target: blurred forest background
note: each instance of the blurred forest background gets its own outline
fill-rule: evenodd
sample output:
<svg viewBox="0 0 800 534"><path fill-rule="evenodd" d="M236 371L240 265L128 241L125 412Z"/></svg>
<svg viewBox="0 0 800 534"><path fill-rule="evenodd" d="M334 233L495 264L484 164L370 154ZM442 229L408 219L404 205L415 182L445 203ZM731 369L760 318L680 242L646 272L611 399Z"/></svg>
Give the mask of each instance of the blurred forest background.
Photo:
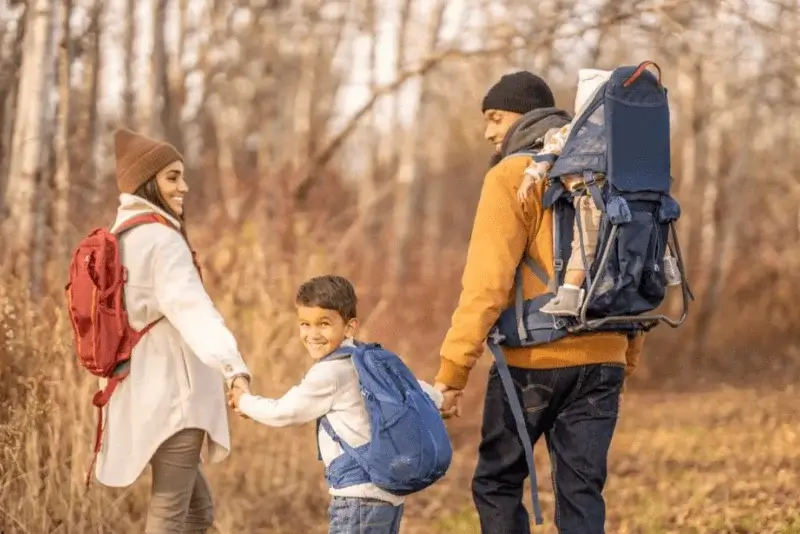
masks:
<svg viewBox="0 0 800 534"><path fill-rule="evenodd" d="M125 0L1 0L0 5L0 449L0 533L125 532L141 529L150 475L123 492L95 486L85 496L81 484L95 427L90 397L96 382L75 365L63 293L71 250L88 229L113 222L116 208L112 131L120 125L172 142L186 157L191 193L187 201L188 228L212 295L238 339L261 392L277 396L302 375L308 365L294 337L293 296L298 282L331 271L351 277L359 291L363 338L376 339L403 355L421 379L431 380L454 306L477 198L492 148L482 138L481 100L487 88L506 72L526 68L548 79L560 105L571 112L579 67L611 68L650 59L660 64L671 101L674 190L684 212L678 226L695 301L688 322L677 331L662 326L649 337L642 365L625 395L608 484L609 532L800 532L798 394L795 388L800 352L796 303L800 298L800 154L793 152L800 139L800 1L794 0ZM234 419L232 458L209 470L215 494L218 532L324 532L327 500L310 428L272 430ZM448 423L458 453L445 481L408 501L403 533L478 532L468 490L475 457L487 355L472 374L465 417ZM546 514L553 513L546 452L536 452ZM544 532L556 531L549 516Z"/></svg>

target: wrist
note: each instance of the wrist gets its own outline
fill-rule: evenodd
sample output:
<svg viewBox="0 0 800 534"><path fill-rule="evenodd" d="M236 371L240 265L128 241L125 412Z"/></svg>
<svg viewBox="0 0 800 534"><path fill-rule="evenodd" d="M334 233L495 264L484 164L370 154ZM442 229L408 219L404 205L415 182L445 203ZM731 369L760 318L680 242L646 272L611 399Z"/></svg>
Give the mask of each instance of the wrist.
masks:
<svg viewBox="0 0 800 534"><path fill-rule="evenodd" d="M445 358L442 358L439 371L435 378L435 383L443 386L450 390L463 390L467 383L470 369L464 366L455 363Z"/></svg>
<svg viewBox="0 0 800 534"><path fill-rule="evenodd" d="M249 374L245 373L237 373L231 377L228 381L228 386L233 387L236 383L240 381L244 381L248 387L251 382L251 378Z"/></svg>

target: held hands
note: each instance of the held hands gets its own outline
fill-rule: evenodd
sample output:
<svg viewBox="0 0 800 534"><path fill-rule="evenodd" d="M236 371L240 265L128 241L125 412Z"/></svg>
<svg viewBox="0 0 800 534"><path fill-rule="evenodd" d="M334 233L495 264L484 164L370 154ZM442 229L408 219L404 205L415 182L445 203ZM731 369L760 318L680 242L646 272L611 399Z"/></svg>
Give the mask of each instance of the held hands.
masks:
<svg viewBox="0 0 800 534"><path fill-rule="evenodd" d="M443 402L440 408L440 414L443 419L447 419L453 416L460 417L461 410L460 401L464 391L449 388L448 386L440 382L435 382L433 387L440 391L444 398Z"/></svg>
<svg viewBox="0 0 800 534"><path fill-rule="evenodd" d="M228 404L240 417L247 418L247 416L241 413L238 408L239 402L242 395L246 393L250 393L250 386L249 377L239 376L232 381L227 395L228 397Z"/></svg>

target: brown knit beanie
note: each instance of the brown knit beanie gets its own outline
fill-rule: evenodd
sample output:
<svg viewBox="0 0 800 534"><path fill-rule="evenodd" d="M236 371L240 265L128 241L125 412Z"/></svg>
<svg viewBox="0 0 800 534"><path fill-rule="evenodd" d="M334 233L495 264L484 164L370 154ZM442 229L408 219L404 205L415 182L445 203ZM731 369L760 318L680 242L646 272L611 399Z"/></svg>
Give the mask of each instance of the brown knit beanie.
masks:
<svg viewBox="0 0 800 534"><path fill-rule="evenodd" d="M116 130L114 138L116 165L116 178L120 193L133 193L142 185L171 163L179 160L183 161L181 154L169 143L152 139L123 128Z"/></svg>

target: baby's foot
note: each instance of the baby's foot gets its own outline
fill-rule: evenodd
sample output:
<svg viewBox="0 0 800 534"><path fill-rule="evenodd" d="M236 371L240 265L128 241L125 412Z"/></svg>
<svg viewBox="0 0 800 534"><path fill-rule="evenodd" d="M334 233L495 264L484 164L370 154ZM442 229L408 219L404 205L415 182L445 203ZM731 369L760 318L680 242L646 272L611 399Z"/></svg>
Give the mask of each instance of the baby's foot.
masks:
<svg viewBox="0 0 800 534"><path fill-rule="evenodd" d="M560 286L555 297L541 307L540 311L549 314L556 316L577 316L584 297L584 290L580 288Z"/></svg>
<svg viewBox="0 0 800 534"><path fill-rule="evenodd" d="M681 275L678 267L677 260L674 256L668 255L664 258L664 269L667 286L676 286L681 284Z"/></svg>

